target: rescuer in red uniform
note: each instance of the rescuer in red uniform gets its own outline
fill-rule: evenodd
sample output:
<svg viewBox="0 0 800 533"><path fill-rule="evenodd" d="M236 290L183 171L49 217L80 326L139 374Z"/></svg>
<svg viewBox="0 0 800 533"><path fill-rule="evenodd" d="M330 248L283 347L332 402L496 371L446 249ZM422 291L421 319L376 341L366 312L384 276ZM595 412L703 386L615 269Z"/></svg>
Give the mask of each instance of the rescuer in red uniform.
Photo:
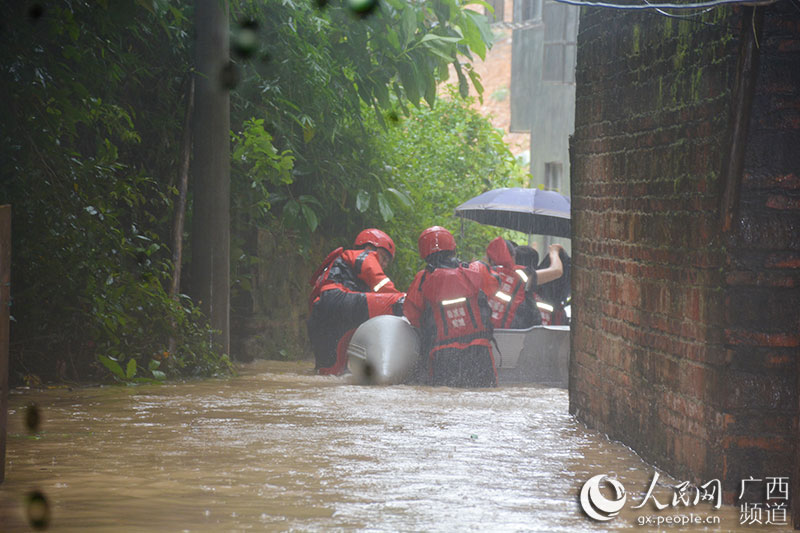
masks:
<svg viewBox="0 0 800 533"><path fill-rule="evenodd" d="M516 247L501 237L497 237L491 241L487 248L487 264L480 262L473 262L471 267L479 271L485 268L496 278L498 283L497 290L488 294L489 304L492 310L492 323L495 328L512 329L523 329L542 323L542 318L537 306L536 288L540 285L560 278L564 270L558 253L564 248L558 244L549 245L548 255L550 260L548 267L536 270L538 255L535 250L525 246ZM517 255L523 256L523 252L530 253L530 258L517 260Z"/></svg>
<svg viewBox="0 0 800 533"><path fill-rule="evenodd" d="M491 241L487 248L488 268L498 281L497 290L487 295L492 314L492 323L495 328L510 328L516 316L517 310L525 300L526 294L525 288L531 274L522 267L516 265L512 253L511 247L507 241L500 236Z"/></svg>
<svg viewBox="0 0 800 533"><path fill-rule="evenodd" d="M322 374L341 374L346 368L346 351L352 334L358 326L370 318L385 314L402 314L402 300L405 294L397 289L385 272L395 256L395 245L391 238L381 230L370 228L359 233L354 242L354 249L345 250L341 247L331 252L310 279L313 289L309 299L310 317L307 324L309 336L315 356L316 370Z"/></svg>
<svg viewBox="0 0 800 533"><path fill-rule="evenodd" d="M403 308L406 317L412 325L421 330L423 363L427 363L427 381L432 385L441 385L457 387L490 387L497 385L497 375L490 344L492 336L491 311L487 303L486 291L490 291L497 284L490 276L469 268L468 264L460 262L455 255L456 243L451 233L443 227L435 226L422 231L418 241L419 254L428 265L417 274L409 289Z"/></svg>

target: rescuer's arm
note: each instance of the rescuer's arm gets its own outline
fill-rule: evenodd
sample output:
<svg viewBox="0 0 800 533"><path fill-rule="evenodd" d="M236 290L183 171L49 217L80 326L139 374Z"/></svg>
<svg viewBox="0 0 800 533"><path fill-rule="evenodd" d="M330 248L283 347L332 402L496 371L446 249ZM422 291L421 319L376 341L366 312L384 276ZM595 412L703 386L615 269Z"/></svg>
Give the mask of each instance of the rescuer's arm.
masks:
<svg viewBox="0 0 800 533"><path fill-rule="evenodd" d="M396 293L400 292L386 274L381 266L377 256L377 251L369 254L363 263L359 277L363 281L364 281L372 292L389 293Z"/></svg>

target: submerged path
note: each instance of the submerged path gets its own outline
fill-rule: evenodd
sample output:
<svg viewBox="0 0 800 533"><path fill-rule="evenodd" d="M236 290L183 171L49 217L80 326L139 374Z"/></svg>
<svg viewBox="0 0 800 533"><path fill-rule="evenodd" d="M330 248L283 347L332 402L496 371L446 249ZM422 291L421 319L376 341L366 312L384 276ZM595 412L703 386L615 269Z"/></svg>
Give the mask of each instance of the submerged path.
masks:
<svg viewBox="0 0 800 533"><path fill-rule="evenodd" d="M715 512L709 503L678 509L631 508L642 502L656 470L629 449L585 428L568 414L566 390L531 386L503 387L491 390L462 390L413 386L367 387L352 385L343 378L314 376L309 363L262 361L244 367L237 378L153 386L13 391L10 400L7 480L0 488L0 519L5 531L30 531L26 510L31 493L40 492L49 507L49 531L177 532L264 531L545 531L550 532L655 530L638 524L646 517L692 515L714 519L719 525L669 528L685 531L733 531L739 527L738 509L724 506ZM614 475L627 490L628 503L618 517L603 523L590 520L581 510L577 497L585 481L598 474ZM24 425L25 409L35 402L43 419L38 434L29 434ZM655 496L668 503L676 481L661 473Z"/></svg>

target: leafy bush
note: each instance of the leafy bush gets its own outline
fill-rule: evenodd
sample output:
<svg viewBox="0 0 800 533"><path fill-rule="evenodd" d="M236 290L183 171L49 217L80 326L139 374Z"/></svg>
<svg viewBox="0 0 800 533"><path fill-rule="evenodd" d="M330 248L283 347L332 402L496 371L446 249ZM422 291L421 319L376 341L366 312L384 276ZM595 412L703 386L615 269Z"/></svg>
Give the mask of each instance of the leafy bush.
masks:
<svg viewBox="0 0 800 533"><path fill-rule="evenodd" d="M464 220L454 216L454 207L479 194L493 188L519 186L523 183L525 172L504 142L502 132L494 128L489 120L470 107L474 101L470 98L462 98L453 86L446 89L447 97L439 99L433 108L424 106L410 110L408 117L399 112L387 114L387 128L383 129L375 122L371 126L376 138L374 157L387 170L384 180L411 200L412 207L400 209L396 216L387 217L383 210L370 207L374 224L385 229L395 241L398 251L394 265L393 277L400 286L407 286L422 265L417 250L417 239L422 230L433 225L446 226L456 237L459 258L469 260L482 257L489 241L504 231Z"/></svg>

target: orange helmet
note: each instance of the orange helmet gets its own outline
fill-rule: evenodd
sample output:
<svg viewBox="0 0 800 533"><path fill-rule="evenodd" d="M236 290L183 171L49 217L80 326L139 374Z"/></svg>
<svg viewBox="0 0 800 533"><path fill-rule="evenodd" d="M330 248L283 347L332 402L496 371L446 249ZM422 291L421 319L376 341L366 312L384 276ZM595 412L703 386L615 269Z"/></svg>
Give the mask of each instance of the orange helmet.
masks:
<svg viewBox="0 0 800 533"><path fill-rule="evenodd" d="M418 241L418 247L421 258L425 259L432 254L439 251L455 251L456 247L456 243L452 234L446 229L440 226L434 226L424 230L420 235Z"/></svg>
<svg viewBox="0 0 800 533"><path fill-rule="evenodd" d="M377 248L384 248L394 259L395 253L395 245L392 239L384 232L374 228L362 230L355 239L354 245L357 249L367 244L371 244Z"/></svg>

